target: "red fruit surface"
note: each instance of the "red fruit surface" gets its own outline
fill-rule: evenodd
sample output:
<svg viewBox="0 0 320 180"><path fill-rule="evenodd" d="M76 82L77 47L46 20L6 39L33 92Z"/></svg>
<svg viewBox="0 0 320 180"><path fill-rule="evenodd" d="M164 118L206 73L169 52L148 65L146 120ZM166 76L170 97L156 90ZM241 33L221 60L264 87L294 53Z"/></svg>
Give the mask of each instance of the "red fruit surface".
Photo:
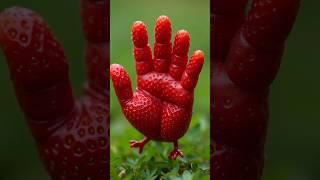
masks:
<svg viewBox="0 0 320 180"><path fill-rule="evenodd" d="M247 0L232 1L233 0L213 0L212 7L211 48L212 46L211 71L211 136L212 140L211 171L211 178L221 180L257 180L261 179L264 165L264 151L269 113L268 104L268 99L270 86L277 74L284 49L286 39L293 26L299 7L299 0L286 0L282 1L274 0L254 0L250 11L246 17L245 10L247 4Z"/></svg>
<svg viewBox="0 0 320 180"><path fill-rule="evenodd" d="M190 42L190 37L187 31L181 30L176 33L173 49L171 41L171 24L169 18L165 16L161 16L157 20L155 30L154 57L152 57L151 49L148 43L148 39L146 27L141 21L135 22L132 27L132 38L134 46L134 52L136 67L138 87L134 94L132 90L130 77L124 68L118 64L112 64L110 67L110 72L116 94L121 105L124 114L131 124L138 130L145 135L145 139L141 141L131 141L131 147L138 147L142 151L143 147L149 140L174 142L174 150L170 153L170 158L174 159L178 156L183 156L182 152L178 149L178 141L186 132L189 126L192 114L192 110L194 94L194 89L197 83L199 74L203 65L204 59L204 55L202 51L195 51L190 59L188 64L188 54Z"/></svg>
<svg viewBox="0 0 320 180"><path fill-rule="evenodd" d="M9 68L17 99L26 118L27 122L36 141L40 156L50 176L55 180L82 180L93 179L101 180L109 178L109 143L108 139L109 129L108 123L109 117L109 87L107 82L109 78L108 67L109 50L108 35L104 26L108 23L107 11L109 7L109 1L96 1L82 0L82 18L86 41L86 60L88 80L84 87L84 93L78 101L74 99L69 79L69 67L62 46L54 36L46 22L36 13L27 9L15 7L4 10L0 15L0 45L5 54Z"/></svg>

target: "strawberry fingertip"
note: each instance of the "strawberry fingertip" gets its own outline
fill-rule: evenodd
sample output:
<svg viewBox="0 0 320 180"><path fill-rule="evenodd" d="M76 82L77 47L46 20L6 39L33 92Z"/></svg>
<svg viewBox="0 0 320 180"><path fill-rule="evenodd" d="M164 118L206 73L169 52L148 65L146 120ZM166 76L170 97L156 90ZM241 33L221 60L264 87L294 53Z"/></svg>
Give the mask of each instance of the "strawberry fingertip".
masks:
<svg viewBox="0 0 320 180"><path fill-rule="evenodd" d="M204 61L204 52L201 50L197 50L193 53L193 57L200 60Z"/></svg>
<svg viewBox="0 0 320 180"><path fill-rule="evenodd" d="M186 30L184 29L180 29L182 30L177 31L177 35L184 37L190 37L189 32Z"/></svg>
<svg viewBox="0 0 320 180"><path fill-rule="evenodd" d="M164 15L160 15L157 19L156 21L159 22L157 21L165 20L168 21L166 20L170 21L170 18L168 16Z"/></svg>
<svg viewBox="0 0 320 180"><path fill-rule="evenodd" d="M175 39L175 43L177 43L179 41L183 43L185 43L189 44L190 42L190 36L189 32L183 29L181 30L179 30L176 34Z"/></svg>
<svg viewBox="0 0 320 180"><path fill-rule="evenodd" d="M132 26L132 40L135 46L141 48L145 47L148 43L148 36L147 29L145 25L142 21L135 21Z"/></svg>
<svg viewBox="0 0 320 180"><path fill-rule="evenodd" d="M133 21L132 29L135 29L136 27L140 27L144 26L145 28L145 24L141 21L135 21L134 23Z"/></svg>
<svg viewBox="0 0 320 180"><path fill-rule="evenodd" d="M187 56L189 50L190 44L190 37L189 33L185 30L181 29L183 30L179 30L176 34L174 42L173 51L176 55L181 56Z"/></svg>
<svg viewBox="0 0 320 180"><path fill-rule="evenodd" d="M119 64L111 64L110 67L110 72L113 71L118 70L122 68L124 68Z"/></svg>
<svg viewBox="0 0 320 180"><path fill-rule="evenodd" d="M110 67L111 68L121 66L120 64L114 63L115 64L111 64Z"/></svg>
<svg viewBox="0 0 320 180"><path fill-rule="evenodd" d="M161 17L160 15L156 21L155 30L155 41L158 43L162 44L166 44L170 42L171 38L172 31L171 22L169 18L169 17L162 15Z"/></svg>

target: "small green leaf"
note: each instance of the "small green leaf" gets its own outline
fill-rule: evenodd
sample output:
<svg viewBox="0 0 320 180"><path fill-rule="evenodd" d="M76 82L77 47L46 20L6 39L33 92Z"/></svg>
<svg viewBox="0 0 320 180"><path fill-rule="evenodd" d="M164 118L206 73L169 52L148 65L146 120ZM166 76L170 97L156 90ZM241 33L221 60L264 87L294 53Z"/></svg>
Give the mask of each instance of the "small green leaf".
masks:
<svg viewBox="0 0 320 180"><path fill-rule="evenodd" d="M184 171L182 177L183 180L192 180L193 178L191 177L193 177L191 173L188 171Z"/></svg>

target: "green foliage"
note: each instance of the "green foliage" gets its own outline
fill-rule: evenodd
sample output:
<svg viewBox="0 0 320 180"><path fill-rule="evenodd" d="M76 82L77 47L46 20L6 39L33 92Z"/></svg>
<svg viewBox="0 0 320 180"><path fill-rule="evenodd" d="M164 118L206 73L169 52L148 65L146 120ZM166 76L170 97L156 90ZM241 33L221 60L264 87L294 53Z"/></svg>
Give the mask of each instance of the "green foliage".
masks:
<svg viewBox="0 0 320 180"><path fill-rule="evenodd" d="M179 142L180 148L183 152L185 156L184 158L177 158L177 160L170 160L168 157L173 148L172 143L162 143L151 141L145 147L143 152L140 156L136 149L131 149L128 142L132 139L138 139L143 137L134 128L129 125L125 119L121 116L111 125L111 175L112 179L131 179L135 180L142 179L152 180L157 179L170 180L209 179L209 161L210 157L209 134L209 121L207 117L197 114L195 114L192 120L189 131L187 133Z"/></svg>

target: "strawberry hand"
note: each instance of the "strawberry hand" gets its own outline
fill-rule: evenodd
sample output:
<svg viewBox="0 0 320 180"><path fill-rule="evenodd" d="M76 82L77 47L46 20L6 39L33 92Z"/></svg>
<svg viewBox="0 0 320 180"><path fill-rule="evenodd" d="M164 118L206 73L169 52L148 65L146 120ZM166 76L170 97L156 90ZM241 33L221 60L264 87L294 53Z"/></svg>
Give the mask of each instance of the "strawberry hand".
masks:
<svg viewBox="0 0 320 180"><path fill-rule="evenodd" d="M211 93L211 121L212 125L211 138L213 139L211 160L212 166L212 175L215 179L232 180L248 179L249 180L257 180L261 178L264 164L264 151L269 111L268 102L269 88L277 73L279 68L287 37L293 26L299 7L299 0L253 0L253 4L247 17L245 17L245 10L248 0L242 0L235 1L229 0L214 0L212 3L212 43L213 57L211 65L212 72Z"/></svg>
<svg viewBox="0 0 320 180"><path fill-rule="evenodd" d="M148 43L148 38L146 26L140 21L135 22L132 27L132 38L134 46L133 50L135 59L138 87L134 94L132 90L130 77L126 71L121 65L116 64L110 65L110 72L116 94L118 98L124 114L131 124L145 136L147 140L164 141L174 143L174 150L170 156L173 160L178 156L183 156L178 147L178 141L186 132L189 126L192 114L193 99L194 89L197 83L199 74L202 68L204 59L204 55L202 51L195 51L188 64L188 53L190 41L190 37L188 32L184 30L177 31L173 47L171 41L171 23L168 17L164 16L160 16L157 20L155 30L154 58L152 56L151 48ZM142 151L144 145L147 141L136 142L132 141L131 147L139 147L139 151Z"/></svg>
<svg viewBox="0 0 320 180"><path fill-rule="evenodd" d="M108 135L109 129L107 121L109 117L108 103L109 99L108 88L108 76L106 72L108 64L108 22L106 10L109 6L108 1L100 1L82 0L82 14L83 26L87 41L86 50L87 75L88 81L84 88L84 94L78 101L74 99L70 83L68 63L61 45L55 37L45 21L36 13L27 9L15 7L4 10L0 15L0 45L5 54L10 71L11 78L16 94L17 99L19 103L38 146L39 155L51 177L56 180L106 179L109 175L108 151Z"/></svg>

